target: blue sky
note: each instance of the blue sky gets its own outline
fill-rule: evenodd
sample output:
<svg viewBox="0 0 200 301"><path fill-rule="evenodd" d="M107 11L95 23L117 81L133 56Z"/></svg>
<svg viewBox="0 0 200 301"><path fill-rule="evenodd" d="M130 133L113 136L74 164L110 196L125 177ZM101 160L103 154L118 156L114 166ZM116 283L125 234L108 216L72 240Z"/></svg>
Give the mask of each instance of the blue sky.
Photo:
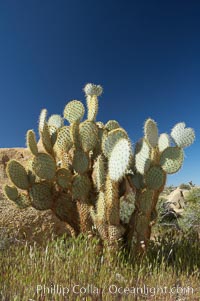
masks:
<svg viewBox="0 0 200 301"><path fill-rule="evenodd" d="M87 82L102 84L104 93L100 100L99 120L104 121L115 118L126 129L133 143L137 141L142 135L143 125L146 118L150 117L157 121L160 132L169 132L175 123L185 121L188 126L194 128L196 132L196 141L190 148L186 148L185 163L180 172L168 178L168 184L178 184L192 180L195 184L200 184L200 162L199 158L200 138L200 2L195 0L141 1L129 0L125 1L97 0L60 0L56 1L48 0L17 0L0 1L0 147L20 147L25 145L25 135L28 128L37 131L37 123L39 114L42 108L47 108L49 114L62 114L65 104L72 99L77 99L85 101L82 89Z"/></svg>

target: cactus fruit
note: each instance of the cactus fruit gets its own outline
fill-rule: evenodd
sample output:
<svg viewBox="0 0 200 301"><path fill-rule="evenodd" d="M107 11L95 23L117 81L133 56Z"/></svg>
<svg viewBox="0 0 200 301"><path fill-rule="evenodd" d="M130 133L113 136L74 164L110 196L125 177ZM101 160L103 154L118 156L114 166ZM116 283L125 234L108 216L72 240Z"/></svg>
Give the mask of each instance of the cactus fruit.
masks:
<svg viewBox="0 0 200 301"><path fill-rule="evenodd" d="M194 141L195 135L193 129L185 127L185 123L179 123L171 130L171 137L167 134L158 135L158 128L156 122L152 119L147 119L144 125L144 136L135 145L134 152L127 133L114 119L104 123L96 120L99 104L98 97L102 94L103 90L101 86L92 84L87 84L84 89L87 105L87 119L82 121L85 113L84 105L79 100L72 100L64 108L63 117L56 114L47 119L47 109L42 110L39 119L39 133L44 152L38 150L35 134L32 129L27 132L27 145L32 155L25 169L19 162L12 160L7 164L7 173L14 186L5 185L4 194L20 208L31 206L39 210L45 210L50 209L60 220L65 221L72 236L84 232L88 232L98 236L111 247L117 248L122 243L133 252L144 251L150 238L152 226L156 218L156 206L159 195L164 188L167 174L175 173L181 168L184 158L183 148L190 145ZM22 194L17 188L25 190ZM175 145L171 145L172 139ZM66 119L69 124L65 125Z"/></svg>

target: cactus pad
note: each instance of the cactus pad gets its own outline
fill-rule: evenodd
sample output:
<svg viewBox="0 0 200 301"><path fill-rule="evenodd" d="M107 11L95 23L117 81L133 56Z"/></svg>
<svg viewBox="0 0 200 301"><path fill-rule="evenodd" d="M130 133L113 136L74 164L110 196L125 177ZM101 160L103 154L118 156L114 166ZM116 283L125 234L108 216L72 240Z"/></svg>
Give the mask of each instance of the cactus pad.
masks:
<svg viewBox="0 0 200 301"><path fill-rule="evenodd" d="M47 152L51 154L53 150L52 144L51 137L48 125L46 124L48 123L44 123L43 129L40 134L41 135L42 143L44 147L44 148Z"/></svg>
<svg viewBox="0 0 200 301"><path fill-rule="evenodd" d="M39 177L36 176L32 171L33 170L28 170L27 175L28 173L28 178L30 185L30 186L34 184L38 181L40 180Z"/></svg>
<svg viewBox="0 0 200 301"><path fill-rule="evenodd" d="M109 241L111 242L115 242L121 238L122 238L122 237L125 232L125 228L121 225L116 225L118 226L113 225L109 225L108 228Z"/></svg>
<svg viewBox="0 0 200 301"><path fill-rule="evenodd" d="M69 154L68 153L64 153L62 154L61 167L64 168L71 170L71 159Z"/></svg>
<svg viewBox="0 0 200 301"><path fill-rule="evenodd" d="M71 171L65 168L61 168L57 170L56 175L56 180L59 186L65 189L69 189L71 185L72 180L72 176Z"/></svg>
<svg viewBox="0 0 200 301"><path fill-rule="evenodd" d="M4 193L6 197L12 201L15 201L18 197L18 191L16 187L14 186L4 185L3 190Z"/></svg>
<svg viewBox="0 0 200 301"><path fill-rule="evenodd" d="M27 146L32 154L36 156L38 153L38 149L37 145L36 138L35 134L33 130L28 130L26 137L26 142Z"/></svg>
<svg viewBox="0 0 200 301"><path fill-rule="evenodd" d="M106 224L104 223L102 223L97 220L95 220L95 225L101 238L102 239L106 241L108 240L108 228Z"/></svg>
<svg viewBox="0 0 200 301"><path fill-rule="evenodd" d="M105 124L105 128L109 131L119 128L120 128L120 127L119 123L115 120L110 120Z"/></svg>
<svg viewBox="0 0 200 301"><path fill-rule="evenodd" d="M4 187L4 192L5 196L13 202L14 202L15 205L20 209L24 209L30 206L31 204L29 198L26 194L21 194L23 193L18 194L17 198L16 195L16 191L12 190L12 192L10 188L11 188L15 188L13 187L8 188L7 186L5 189Z"/></svg>
<svg viewBox="0 0 200 301"><path fill-rule="evenodd" d="M79 131L79 122L75 122L71 124L70 129L70 135L71 139L73 142L75 148L81 148L80 136Z"/></svg>
<svg viewBox="0 0 200 301"><path fill-rule="evenodd" d="M124 129L119 128L111 131L106 134L106 132L104 132L104 136L102 138L102 148L104 155L108 158L109 158L112 151L115 145L121 138L128 139L128 136Z"/></svg>
<svg viewBox="0 0 200 301"><path fill-rule="evenodd" d="M151 189L156 190L160 188L164 185L165 179L165 174L161 167L159 166L153 166L146 172L145 177L145 181L148 188Z"/></svg>
<svg viewBox="0 0 200 301"><path fill-rule="evenodd" d="M133 184L136 189L143 189L145 186L144 182L144 178L142 174L138 173L134 173L136 174L130 176L131 180Z"/></svg>
<svg viewBox="0 0 200 301"><path fill-rule="evenodd" d="M104 191L103 193L101 190L98 196L96 208L97 210L97 214L96 214L98 221L102 221L100 222L106 221L106 204Z"/></svg>
<svg viewBox="0 0 200 301"><path fill-rule="evenodd" d="M56 203L55 209L54 209L56 214L61 220L65 221L71 218L72 220L74 216L73 212L74 210L74 204L75 204L72 199L70 195L71 194L65 193L61 193L58 197Z"/></svg>
<svg viewBox="0 0 200 301"><path fill-rule="evenodd" d="M111 180L109 176L107 176L105 187L105 192L106 206L106 210L107 220L109 224L115 225L119 225L120 221L120 210L119 191L119 186L118 182L115 182Z"/></svg>
<svg viewBox="0 0 200 301"><path fill-rule="evenodd" d="M74 176L72 186L72 195L74 200L79 199L77 200L87 201L87 198L89 194L91 187L91 182L88 176L86 175L80 175L78 174Z"/></svg>
<svg viewBox="0 0 200 301"><path fill-rule="evenodd" d="M94 149L97 144L98 140L98 128L96 124L93 122L87 120L80 124L79 129L80 139L82 147L85 152L87 152Z"/></svg>
<svg viewBox="0 0 200 301"><path fill-rule="evenodd" d="M151 212L152 206L152 199L154 191L150 189L144 189L141 194L140 197L140 210L145 216L145 214L149 214Z"/></svg>
<svg viewBox="0 0 200 301"><path fill-rule="evenodd" d="M130 142L126 139L122 138L124 139L120 139L115 145L110 155L108 166L109 174L110 178L114 181L119 181L124 176L126 172L129 167L131 160L132 151Z"/></svg>
<svg viewBox="0 0 200 301"><path fill-rule="evenodd" d="M98 121L97 123L96 121L96 126L97 124L98 128L102 128L103 130L104 126L104 123L100 121Z"/></svg>
<svg viewBox="0 0 200 301"><path fill-rule="evenodd" d="M53 146L55 144L57 137L57 128L54 126L48 126L49 130L49 132L51 140L51 145Z"/></svg>
<svg viewBox="0 0 200 301"><path fill-rule="evenodd" d="M131 192L120 198L120 221L124 222L122 223L124 224L128 224L133 213L135 209L135 194L132 192Z"/></svg>
<svg viewBox="0 0 200 301"><path fill-rule="evenodd" d="M51 209L51 208L53 204L53 199L51 186L49 183L43 182L42 183L38 183L32 186L29 192L30 192L31 204L35 209L40 210L46 210Z"/></svg>
<svg viewBox="0 0 200 301"><path fill-rule="evenodd" d="M164 151L166 148L170 146L170 138L168 134L164 133L160 135L158 141L158 147L160 152Z"/></svg>
<svg viewBox="0 0 200 301"><path fill-rule="evenodd" d="M84 91L86 95L87 96L91 96L95 95L96 96L100 96L102 94L103 90L103 89L100 85L96 85L91 83L89 83L84 87Z"/></svg>
<svg viewBox="0 0 200 301"><path fill-rule="evenodd" d="M105 182L106 175L105 164L105 160L103 155L102 154L98 156L95 163L94 162L93 170L93 174L92 176L94 184L98 191L100 191L102 189Z"/></svg>
<svg viewBox="0 0 200 301"><path fill-rule="evenodd" d="M74 152L72 164L73 169L78 173L82 174L83 173L87 172L89 168L89 158L88 154L83 151L84 150L79 149L77 150L74 151Z"/></svg>
<svg viewBox="0 0 200 301"><path fill-rule="evenodd" d="M70 129L68 126L64 126L58 130L57 139L54 147L56 151L56 149L58 149L62 152L68 152L72 146L73 145L72 140L70 134Z"/></svg>
<svg viewBox="0 0 200 301"><path fill-rule="evenodd" d="M47 111L46 109L42 109L39 117L39 134L42 130L43 131L44 124L46 123Z"/></svg>
<svg viewBox="0 0 200 301"><path fill-rule="evenodd" d="M151 147L156 147L156 146L158 142L158 130L157 125L155 121L149 118L149 119L146 120L144 127L144 133L146 141L148 142Z"/></svg>
<svg viewBox="0 0 200 301"><path fill-rule="evenodd" d="M54 160L50 155L43 153L39 153L38 155L34 157L33 161L32 166L33 171L39 178L47 180L51 180L54 178L56 171L56 164Z"/></svg>
<svg viewBox="0 0 200 301"><path fill-rule="evenodd" d="M162 153L160 159L160 164L162 168L166 173L171 174L175 173L181 168L184 158L184 153L182 149L183 148L175 147L167 147Z"/></svg>
<svg viewBox="0 0 200 301"><path fill-rule="evenodd" d="M62 117L60 115L56 114L53 115L52 114L48 120L48 126L52 126L58 129L59 128L63 127L64 126L64 122Z"/></svg>
<svg viewBox="0 0 200 301"><path fill-rule="evenodd" d="M151 154L151 150L148 144L145 139L142 139L141 141L137 143L135 151L135 166L137 170L140 174L143 174L149 169L151 161L150 158Z"/></svg>
<svg viewBox="0 0 200 301"><path fill-rule="evenodd" d="M14 185L21 189L27 190L29 188L29 184L28 177L27 173L25 169L18 161L14 160L10 160L7 165L6 171L7 169L7 174L11 181Z"/></svg>
<svg viewBox="0 0 200 301"><path fill-rule="evenodd" d="M27 208L31 206L31 203L28 196L22 193L18 195L18 197L14 202L17 206L18 208L23 209Z"/></svg>
<svg viewBox="0 0 200 301"><path fill-rule="evenodd" d="M85 111L85 109L83 105L80 101L76 100L72 100L65 106L64 113L64 117L70 124L76 122L80 122L84 115Z"/></svg>
<svg viewBox="0 0 200 301"><path fill-rule="evenodd" d="M95 121L96 119L96 118L98 111L98 100L97 96L93 95L94 96L87 96L87 106L88 112L87 117L88 121Z"/></svg>
<svg viewBox="0 0 200 301"><path fill-rule="evenodd" d="M183 123L179 123L174 126L171 132L171 137L172 137L174 141L177 146L183 148L189 146L194 142L195 136L194 130L191 128L186 128L186 127L185 123L181 122Z"/></svg>

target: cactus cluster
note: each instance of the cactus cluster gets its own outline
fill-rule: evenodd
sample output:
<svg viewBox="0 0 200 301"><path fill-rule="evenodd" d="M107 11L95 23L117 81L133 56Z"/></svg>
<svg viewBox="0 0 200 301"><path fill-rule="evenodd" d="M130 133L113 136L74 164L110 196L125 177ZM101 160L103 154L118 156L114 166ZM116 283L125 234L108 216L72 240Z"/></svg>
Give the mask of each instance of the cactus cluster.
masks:
<svg viewBox="0 0 200 301"><path fill-rule="evenodd" d="M4 192L7 198L14 202L21 208L31 206L39 210L51 209L59 219L66 222L72 234L77 235L81 232L91 232L99 235L103 241L107 242L111 245L118 245L120 241L134 242L134 246L138 249L147 245L151 232L151 228L156 218L156 206L159 195L163 189L166 182L166 176L176 172L181 168L184 158L183 148L193 143L195 136L193 129L185 127L185 123L178 123L172 130L170 135L165 133L159 134L156 122L150 118L145 121L144 128L144 137L137 142L134 151L127 132L114 120L110 120L105 124L96 120L98 109L98 98L103 92L101 85L87 84L84 89L87 106L87 118L83 120L86 109L80 100L71 100L64 108L63 117L59 115L53 115L47 118L47 109L42 110L39 119L39 133L43 151L39 150L34 130L28 130L26 137L26 144L32 155L27 165L23 166L15 160L10 160L7 166L7 173L12 185L4 185Z"/></svg>

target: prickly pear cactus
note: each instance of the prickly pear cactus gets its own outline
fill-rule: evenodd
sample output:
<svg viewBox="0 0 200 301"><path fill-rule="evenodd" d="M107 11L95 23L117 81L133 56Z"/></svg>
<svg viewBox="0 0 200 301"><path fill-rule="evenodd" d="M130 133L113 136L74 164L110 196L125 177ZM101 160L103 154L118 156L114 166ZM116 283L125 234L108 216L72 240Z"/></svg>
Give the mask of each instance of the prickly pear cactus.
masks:
<svg viewBox="0 0 200 301"><path fill-rule="evenodd" d="M134 151L127 133L116 120L110 120L105 124L96 120L98 111L98 97L102 94L103 90L101 86L92 84L87 84L84 89L87 106L87 117L83 121L86 109L80 100L72 100L66 105L63 112L63 116L53 115L47 118L47 109L42 110L39 119L39 135L44 151L39 151L34 130L27 131L26 142L32 156L26 167L12 159L7 165L7 173L12 185L4 185L4 192L7 198L21 208L31 206L39 210L51 209L57 217L66 222L73 236L85 231L98 236L110 246L119 247L123 242L135 252L145 250L151 235L151 228L156 219L156 206L159 195L165 186L167 174L173 174L181 168L184 158L184 147L188 146L193 143L195 136L193 129L186 127L185 123L178 123L172 130L170 135L165 133L159 134L156 122L150 118L145 121L144 128L144 136L136 143Z"/></svg>

